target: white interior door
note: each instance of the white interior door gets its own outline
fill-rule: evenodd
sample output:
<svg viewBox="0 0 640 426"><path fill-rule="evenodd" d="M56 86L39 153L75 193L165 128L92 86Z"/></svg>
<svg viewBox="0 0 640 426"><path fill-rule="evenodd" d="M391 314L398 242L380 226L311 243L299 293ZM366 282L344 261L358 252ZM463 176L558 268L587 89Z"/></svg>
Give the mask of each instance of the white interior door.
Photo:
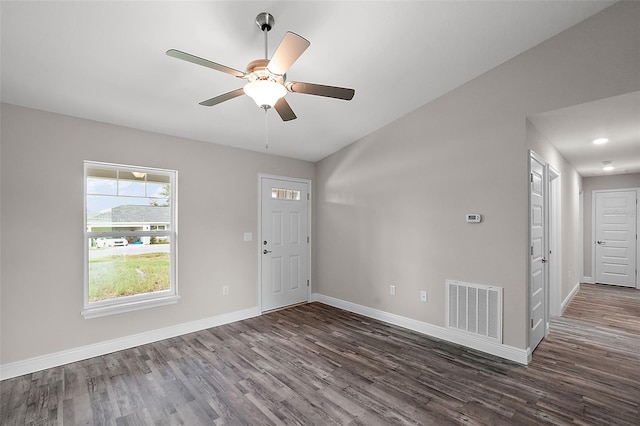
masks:
<svg viewBox="0 0 640 426"><path fill-rule="evenodd" d="M596 283L632 287L636 287L636 252L637 248L636 235L636 225L637 193L634 189L627 191L617 191L595 192L595 259Z"/></svg>
<svg viewBox="0 0 640 426"><path fill-rule="evenodd" d="M266 311L294 304L308 301L309 269L309 219L308 182L294 181L283 179L261 177L261 310Z"/></svg>
<svg viewBox="0 0 640 426"><path fill-rule="evenodd" d="M545 215L545 181L544 176L545 166L544 162L532 153L530 161L530 263L529 294L530 316L529 346L531 351L535 349L545 335L545 308L546 298L545 294L547 275L546 266L547 260L545 256L547 248Z"/></svg>

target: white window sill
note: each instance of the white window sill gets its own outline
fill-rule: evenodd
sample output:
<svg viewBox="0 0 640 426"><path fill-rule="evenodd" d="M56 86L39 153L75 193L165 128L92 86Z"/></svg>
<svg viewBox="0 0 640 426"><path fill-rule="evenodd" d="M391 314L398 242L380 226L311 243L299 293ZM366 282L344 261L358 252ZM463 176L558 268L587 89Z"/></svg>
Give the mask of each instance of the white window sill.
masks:
<svg viewBox="0 0 640 426"><path fill-rule="evenodd" d="M150 299L125 302L114 305L94 307L90 307L86 308L81 312L82 316L86 319L96 318L111 315L144 309L156 307L177 303L180 297L176 295L168 296Z"/></svg>

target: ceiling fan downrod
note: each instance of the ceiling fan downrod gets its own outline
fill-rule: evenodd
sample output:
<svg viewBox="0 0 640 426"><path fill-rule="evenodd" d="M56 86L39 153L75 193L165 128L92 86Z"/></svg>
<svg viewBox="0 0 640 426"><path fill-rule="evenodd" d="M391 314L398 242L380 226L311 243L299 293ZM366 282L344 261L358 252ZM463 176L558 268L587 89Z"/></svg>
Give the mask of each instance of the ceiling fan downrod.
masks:
<svg viewBox="0 0 640 426"><path fill-rule="evenodd" d="M265 51L264 58L268 60L268 32L272 29L275 24L275 19L270 13L266 12L261 12L263 13L258 14L255 21L257 25L264 34L264 39Z"/></svg>

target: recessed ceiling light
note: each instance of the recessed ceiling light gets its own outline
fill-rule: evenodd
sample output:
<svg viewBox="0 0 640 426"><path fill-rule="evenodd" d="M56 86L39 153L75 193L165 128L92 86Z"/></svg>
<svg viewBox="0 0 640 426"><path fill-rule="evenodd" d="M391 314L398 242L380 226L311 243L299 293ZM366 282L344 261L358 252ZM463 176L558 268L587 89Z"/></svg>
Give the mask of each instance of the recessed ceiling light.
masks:
<svg viewBox="0 0 640 426"><path fill-rule="evenodd" d="M614 170L614 167L609 165L610 166L607 166L603 167L603 171L610 171Z"/></svg>
<svg viewBox="0 0 640 426"><path fill-rule="evenodd" d="M593 144L600 145L600 144L604 144L610 141L609 140L608 138L599 138L594 140L593 139Z"/></svg>

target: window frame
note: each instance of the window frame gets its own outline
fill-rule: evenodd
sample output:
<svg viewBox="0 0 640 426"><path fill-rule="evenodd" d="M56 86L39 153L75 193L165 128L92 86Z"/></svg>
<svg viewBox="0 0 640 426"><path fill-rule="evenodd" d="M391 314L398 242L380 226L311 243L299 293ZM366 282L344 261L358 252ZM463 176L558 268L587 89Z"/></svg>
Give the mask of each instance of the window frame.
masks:
<svg viewBox="0 0 640 426"><path fill-rule="evenodd" d="M165 169L109 163L85 160L83 169L84 183L83 207L84 227L83 231L84 243L84 294L82 316L87 319L116 314L154 307L177 303L179 299L177 276L177 257L178 223L177 219L178 203L177 183L178 179L178 170ZM169 198L170 216L171 223L164 230L134 231L88 231L87 212L87 194L87 184L89 168L94 168L132 172L142 172L148 175L159 175L168 177L171 190ZM139 294L94 302L89 302L89 252L92 238L117 237L124 235L129 236L143 237L150 236L169 236L170 287L168 290Z"/></svg>

